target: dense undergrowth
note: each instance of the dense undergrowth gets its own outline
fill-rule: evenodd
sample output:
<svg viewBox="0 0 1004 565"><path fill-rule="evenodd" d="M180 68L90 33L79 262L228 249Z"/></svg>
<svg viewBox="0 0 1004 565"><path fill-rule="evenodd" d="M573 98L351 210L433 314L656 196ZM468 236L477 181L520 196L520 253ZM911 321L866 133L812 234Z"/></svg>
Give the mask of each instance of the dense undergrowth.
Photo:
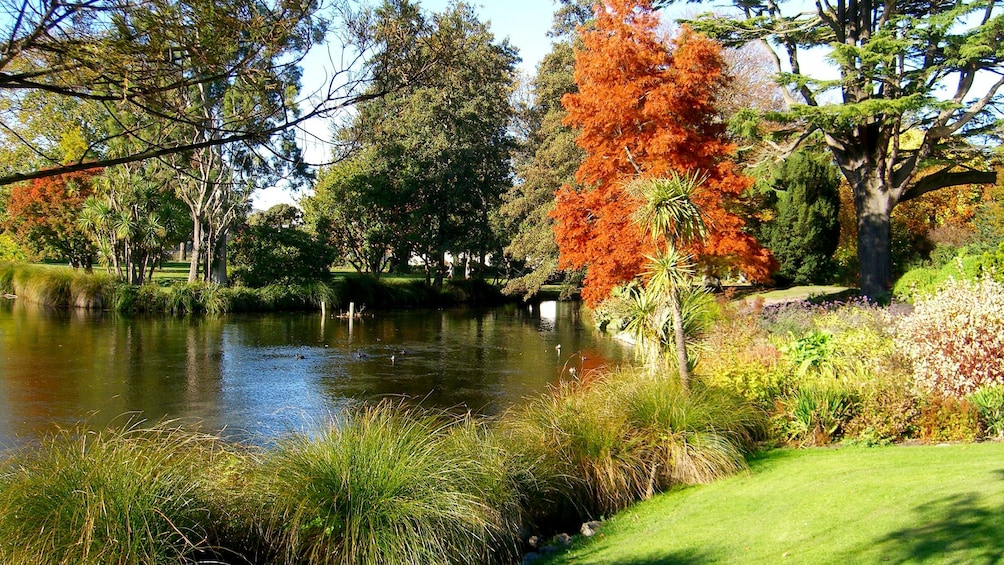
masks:
<svg viewBox="0 0 1004 565"><path fill-rule="evenodd" d="M796 445L823 445L838 441L868 444L883 444L911 440L930 441L969 441L1000 437L1004 422L1004 359L999 355L1004 342L1004 285L988 278L973 281L949 281L933 294L917 297L914 303L880 307L862 300L818 305L802 302L768 306L748 304L721 318L704 342L706 352L696 368L704 381L741 394L767 413L771 423L769 436L777 443Z"/></svg>
<svg viewBox="0 0 1004 565"><path fill-rule="evenodd" d="M393 282L387 283L365 276L349 276L311 284L272 285L256 288L238 286L228 287L202 283L175 283L168 286L149 284L139 286L125 284L106 274L100 273L90 274L69 268L9 263L1 263L0 268L0 293L12 294L26 301L53 307L72 307L132 312L163 312L175 314L307 310L320 309L322 301L330 310L347 309L350 302L372 308L411 307L439 307L463 304L473 305L496 304L505 300L497 289L484 281L472 280L447 281L441 289L436 289L422 281Z"/></svg>

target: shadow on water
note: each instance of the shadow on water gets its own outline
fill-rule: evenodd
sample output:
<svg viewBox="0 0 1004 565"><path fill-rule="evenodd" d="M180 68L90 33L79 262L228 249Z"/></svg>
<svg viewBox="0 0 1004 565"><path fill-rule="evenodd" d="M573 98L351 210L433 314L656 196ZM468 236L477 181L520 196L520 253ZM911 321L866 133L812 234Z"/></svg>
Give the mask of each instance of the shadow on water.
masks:
<svg viewBox="0 0 1004 565"><path fill-rule="evenodd" d="M905 528L892 532L875 543L884 563L917 563L922 562L988 564L1004 562L1004 506L989 507L986 494L971 492L944 497L935 501L919 505L912 509L914 527ZM1004 481L1004 469L995 473Z"/></svg>

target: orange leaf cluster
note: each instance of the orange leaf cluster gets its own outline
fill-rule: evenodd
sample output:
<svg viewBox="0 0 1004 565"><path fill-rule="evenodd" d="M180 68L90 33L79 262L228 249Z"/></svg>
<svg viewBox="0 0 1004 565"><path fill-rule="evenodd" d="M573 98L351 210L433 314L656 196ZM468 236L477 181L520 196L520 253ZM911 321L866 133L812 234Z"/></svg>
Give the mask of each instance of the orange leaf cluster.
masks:
<svg viewBox="0 0 1004 565"><path fill-rule="evenodd" d="M87 197L93 193L92 181L98 170L86 170L37 179L13 187L7 203L7 218L6 226L20 240L33 249L40 250L47 247L66 253L87 239L78 224L78 216Z"/></svg>
<svg viewBox="0 0 1004 565"><path fill-rule="evenodd" d="M565 187L558 192L554 214L561 269L589 266L582 297L591 305L606 297L615 285L634 279L643 269L652 245L644 229L631 219L639 204L624 189L627 181L639 176L652 178L698 172L708 177L695 201L706 214L711 236L692 250L703 260L741 269L750 279L766 280L775 264L769 252L743 231L744 221L727 209L750 185L751 180L738 174L730 158L735 148L726 140L724 125L716 118L715 99L727 81L720 45L685 28L669 47L658 35L659 20L649 0L609 0L597 6L595 28L580 30L584 47L576 53L575 77L579 91L562 99L568 112L567 125L580 129L578 144L588 153L575 175L583 190Z"/></svg>

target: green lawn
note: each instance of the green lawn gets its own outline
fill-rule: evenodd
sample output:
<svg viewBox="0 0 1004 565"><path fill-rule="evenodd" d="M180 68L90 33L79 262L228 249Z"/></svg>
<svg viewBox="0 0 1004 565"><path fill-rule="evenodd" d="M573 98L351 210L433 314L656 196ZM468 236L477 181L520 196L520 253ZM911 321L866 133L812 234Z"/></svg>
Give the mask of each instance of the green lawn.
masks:
<svg viewBox="0 0 1004 565"><path fill-rule="evenodd" d="M626 565L712 563L789 563L793 564L896 563L951 563L984 564L1004 562L1004 443L987 443L970 445L768 451L752 461L750 474L668 493L621 512L604 525L601 536L578 540L569 551L550 560L548 564L615 564Z"/></svg>
<svg viewBox="0 0 1004 565"><path fill-rule="evenodd" d="M190 264L188 261L182 262L165 261L161 267L155 270L152 277L153 281L163 285L169 285L175 282L183 282L187 281Z"/></svg>

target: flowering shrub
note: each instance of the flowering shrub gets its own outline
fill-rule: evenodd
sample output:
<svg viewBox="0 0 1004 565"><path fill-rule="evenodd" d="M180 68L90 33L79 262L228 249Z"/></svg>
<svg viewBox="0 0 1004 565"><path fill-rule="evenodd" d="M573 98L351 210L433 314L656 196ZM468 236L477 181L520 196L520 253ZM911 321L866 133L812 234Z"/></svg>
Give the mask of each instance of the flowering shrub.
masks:
<svg viewBox="0 0 1004 565"><path fill-rule="evenodd" d="M987 278L977 282L951 281L940 291L929 297L917 299L914 313L897 321L897 333L905 354L913 360L915 382L923 388L957 396L963 396L986 384L1004 384L1004 321L1004 284Z"/></svg>

